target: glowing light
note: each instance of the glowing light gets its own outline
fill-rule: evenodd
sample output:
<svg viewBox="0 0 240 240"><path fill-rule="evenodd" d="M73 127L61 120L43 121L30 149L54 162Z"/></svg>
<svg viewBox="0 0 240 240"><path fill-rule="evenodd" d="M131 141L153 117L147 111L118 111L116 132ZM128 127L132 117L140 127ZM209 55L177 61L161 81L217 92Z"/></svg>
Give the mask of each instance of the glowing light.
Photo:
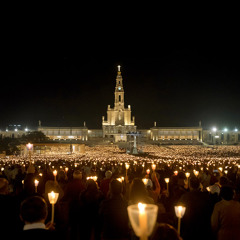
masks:
<svg viewBox="0 0 240 240"><path fill-rule="evenodd" d="M169 183L170 178L169 180L169 178L166 178L164 179L166 183Z"/></svg>
<svg viewBox="0 0 240 240"><path fill-rule="evenodd" d="M185 173L185 174L188 179L190 177L190 173L188 172Z"/></svg>
<svg viewBox="0 0 240 240"><path fill-rule="evenodd" d="M147 178L143 178L142 180L145 186L146 184L147 186L148 180Z"/></svg>
<svg viewBox="0 0 240 240"><path fill-rule="evenodd" d="M33 144L29 143L25 146L27 146L28 150L31 150L33 146Z"/></svg>
<svg viewBox="0 0 240 240"><path fill-rule="evenodd" d="M145 210L146 204L138 203L138 208L140 213L143 213Z"/></svg>
<svg viewBox="0 0 240 240"><path fill-rule="evenodd" d="M215 128L214 126L212 129L213 132L216 132L217 130L216 126Z"/></svg>

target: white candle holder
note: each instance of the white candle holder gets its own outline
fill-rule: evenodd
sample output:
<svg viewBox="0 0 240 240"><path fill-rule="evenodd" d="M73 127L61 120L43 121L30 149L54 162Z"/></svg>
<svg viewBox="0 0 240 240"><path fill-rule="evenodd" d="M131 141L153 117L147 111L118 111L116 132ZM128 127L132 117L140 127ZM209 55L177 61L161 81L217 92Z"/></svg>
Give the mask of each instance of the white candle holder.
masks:
<svg viewBox="0 0 240 240"><path fill-rule="evenodd" d="M140 240L147 240L148 236L150 236L156 223L158 210L158 206L153 204L146 204L138 203L140 204L131 205L127 208L130 221L131 224L136 235L136 236L140 237Z"/></svg>
<svg viewBox="0 0 240 240"><path fill-rule="evenodd" d="M52 203L52 211L51 222L54 223L54 203L55 205L57 201L59 196L59 193L56 193L52 191L53 192L48 193L48 198L51 205Z"/></svg>

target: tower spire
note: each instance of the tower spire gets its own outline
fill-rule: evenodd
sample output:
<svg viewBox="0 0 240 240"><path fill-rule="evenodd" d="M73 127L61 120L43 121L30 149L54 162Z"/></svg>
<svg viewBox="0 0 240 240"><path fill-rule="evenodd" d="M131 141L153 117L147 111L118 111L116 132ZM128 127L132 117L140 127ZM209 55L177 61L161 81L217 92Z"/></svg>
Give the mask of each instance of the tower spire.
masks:
<svg viewBox="0 0 240 240"><path fill-rule="evenodd" d="M120 65L116 66L118 67L118 71L116 79L115 96L115 108L116 106L119 110L120 108L123 109L124 107L124 95L123 84L122 80L123 81L121 73L121 67Z"/></svg>

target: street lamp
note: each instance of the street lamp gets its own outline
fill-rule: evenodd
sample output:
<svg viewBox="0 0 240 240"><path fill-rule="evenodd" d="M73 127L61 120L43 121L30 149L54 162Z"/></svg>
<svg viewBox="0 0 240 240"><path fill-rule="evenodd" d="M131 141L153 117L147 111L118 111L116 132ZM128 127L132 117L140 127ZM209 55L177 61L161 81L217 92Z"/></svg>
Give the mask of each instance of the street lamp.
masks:
<svg viewBox="0 0 240 240"><path fill-rule="evenodd" d="M29 154L29 159L31 165L31 151L33 148L33 144L29 143L26 145L26 146L28 150Z"/></svg>
<svg viewBox="0 0 240 240"><path fill-rule="evenodd" d="M213 132L216 132L217 130L216 126L215 128L214 126L212 129Z"/></svg>

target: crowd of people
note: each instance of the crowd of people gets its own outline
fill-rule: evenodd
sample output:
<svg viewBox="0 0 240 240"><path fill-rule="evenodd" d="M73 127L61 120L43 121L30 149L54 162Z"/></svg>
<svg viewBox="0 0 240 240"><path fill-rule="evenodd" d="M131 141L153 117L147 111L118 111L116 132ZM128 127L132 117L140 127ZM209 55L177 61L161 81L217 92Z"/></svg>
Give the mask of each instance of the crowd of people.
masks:
<svg viewBox="0 0 240 240"><path fill-rule="evenodd" d="M131 240L138 239L135 234L129 221L127 206L139 203L154 204L158 206L158 212L156 225L152 234L149 238L153 240L160 239L239 239L240 233L240 146L220 146L211 148L202 146L154 146L148 145L143 148L143 155L129 155L115 146L106 146L86 147L86 154L59 155L45 155L13 156L0 159L1 170L0 181L0 191L1 233L12 239L20 236L24 239L51 239L56 238L65 240L80 239L86 240L91 239L108 240L112 239ZM180 236L177 230L177 219L173 207L180 204L185 206L186 210L181 222L181 229ZM48 194L52 191L60 194L54 207L55 211L54 224L51 220L52 207L48 199ZM143 181L144 177L148 181Z"/></svg>

